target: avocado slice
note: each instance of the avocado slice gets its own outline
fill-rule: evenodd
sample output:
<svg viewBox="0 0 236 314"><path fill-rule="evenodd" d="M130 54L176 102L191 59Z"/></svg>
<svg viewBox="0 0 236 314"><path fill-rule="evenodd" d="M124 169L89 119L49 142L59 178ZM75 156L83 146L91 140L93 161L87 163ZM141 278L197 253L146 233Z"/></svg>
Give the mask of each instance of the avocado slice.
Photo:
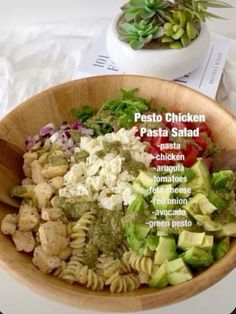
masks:
<svg viewBox="0 0 236 314"><path fill-rule="evenodd" d="M145 200L142 194L137 194L135 198L131 204L129 206L126 211L126 213L131 213L135 212L136 213L144 214L147 209L148 209L148 205Z"/></svg>
<svg viewBox="0 0 236 314"><path fill-rule="evenodd" d="M154 257L154 264L159 265L163 264L166 260L171 260L175 259L177 255L176 252L176 243L174 238L170 237L160 237L159 240Z"/></svg>
<svg viewBox="0 0 236 314"><path fill-rule="evenodd" d="M187 249L191 247L199 247L203 244L205 236L205 232L200 233L192 232L184 230L179 234L178 243L178 247L182 248L183 249Z"/></svg>
<svg viewBox="0 0 236 314"><path fill-rule="evenodd" d="M150 229L147 225L136 223L134 223L134 232L133 234L136 239L143 240L146 238L150 230Z"/></svg>
<svg viewBox="0 0 236 314"><path fill-rule="evenodd" d="M193 277L190 270L189 269L182 258L179 258L172 261L167 262L165 265L166 273L167 271L168 280L171 285L177 285L192 279Z"/></svg>
<svg viewBox="0 0 236 314"><path fill-rule="evenodd" d="M154 172L150 171L140 171L140 172L137 178L135 179L138 181L146 188L152 187L156 187L157 186L157 182L154 180L155 174Z"/></svg>
<svg viewBox="0 0 236 314"><path fill-rule="evenodd" d="M185 267L185 264L182 258L178 258L176 259L175 259L171 261L165 263L165 267L168 274L179 271L184 265Z"/></svg>
<svg viewBox="0 0 236 314"><path fill-rule="evenodd" d="M158 230L157 232L157 236L163 236L161 237L169 236L169 233L165 231L161 230Z"/></svg>
<svg viewBox="0 0 236 314"><path fill-rule="evenodd" d="M184 190L187 192L183 192L183 189L182 190L181 192L181 188L185 188L189 188L187 184L188 183L182 183L178 185L179 191L180 192L175 194L177 198L188 198L192 195L191 188L187 190L187 189Z"/></svg>
<svg viewBox="0 0 236 314"><path fill-rule="evenodd" d="M156 191L153 196L152 201L153 207L157 210L168 210L172 209L174 205L172 204L168 204L169 199L171 199L173 198L173 194L171 191L172 185L170 184L164 184L159 187L163 189L163 191Z"/></svg>
<svg viewBox="0 0 236 314"><path fill-rule="evenodd" d="M148 190L149 189L147 189L141 185L139 181L135 180L133 183L132 187L135 192L140 194L144 196L145 197L146 197L150 194Z"/></svg>
<svg viewBox="0 0 236 314"><path fill-rule="evenodd" d="M155 269L151 275L151 279L149 281L149 286L152 287L159 288L163 288L167 286L168 284L168 276L166 271L166 267L164 263L156 270Z"/></svg>
<svg viewBox="0 0 236 314"><path fill-rule="evenodd" d="M150 191L149 188L154 188L158 185L157 184L154 179L155 173L151 171L140 171L139 175L138 176L135 180L132 187L136 192L141 194L146 197L146 196L150 195Z"/></svg>
<svg viewBox="0 0 236 314"><path fill-rule="evenodd" d="M139 252L142 248L142 251L144 246L146 236L147 236L150 230L148 226L140 223L136 223L135 221L128 221L130 222L126 222L123 226L126 237L129 245L135 252Z"/></svg>
<svg viewBox="0 0 236 314"><path fill-rule="evenodd" d="M212 264L214 260L212 255L211 252L205 250L200 248L195 247L191 247L193 248L190 248L180 256L183 258L184 262L190 265L195 268L202 267L207 267Z"/></svg>
<svg viewBox="0 0 236 314"><path fill-rule="evenodd" d="M219 231L215 233L215 234L217 238L228 237L228 236L232 237L236 237L236 222L231 222L229 223L228 223L222 226L222 230Z"/></svg>
<svg viewBox="0 0 236 314"><path fill-rule="evenodd" d="M198 160L190 169L195 173L196 177L191 180L191 181L187 183L187 186L191 188L192 192L193 195L200 192L206 195L208 195L211 189L210 175L207 166L202 158Z"/></svg>
<svg viewBox="0 0 236 314"><path fill-rule="evenodd" d="M208 198L203 194L202 193L198 193L190 199L187 204L182 207L189 212L189 214L195 218L196 215L210 215L217 209L213 204L209 202Z"/></svg>
<svg viewBox="0 0 236 314"><path fill-rule="evenodd" d="M150 216L150 210L144 198L141 194L137 194L136 197L126 210L126 214L122 221L124 232L128 243L131 248L136 252L143 252L144 248L145 240L150 230L149 226L145 222L145 218L148 213Z"/></svg>
<svg viewBox="0 0 236 314"><path fill-rule="evenodd" d="M154 235L150 234L152 235L148 235L146 241L146 247L148 247L151 251L155 251L158 245L159 239L159 237L155 235Z"/></svg>
<svg viewBox="0 0 236 314"><path fill-rule="evenodd" d="M209 231L210 232L222 230L222 225L219 223L213 221L209 216L205 215L195 215L194 217L196 220L198 224L198 225L202 226L205 231Z"/></svg>
<svg viewBox="0 0 236 314"><path fill-rule="evenodd" d="M222 190L227 191L231 190L234 182L234 175L233 171L229 170L223 170L212 174L212 185L214 190Z"/></svg>
<svg viewBox="0 0 236 314"><path fill-rule="evenodd" d="M203 242L201 246L199 246L199 248L206 249L212 249L214 244L214 236L212 235L205 235Z"/></svg>
<svg viewBox="0 0 236 314"><path fill-rule="evenodd" d="M227 206L227 204L225 200L224 200L212 190L211 191L208 198L209 198L209 200L217 209L224 210Z"/></svg>
<svg viewBox="0 0 236 314"><path fill-rule="evenodd" d="M213 249L213 255L215 259L215 260L219 260L226 255L230 248L230 239L231 238L227 237L216 243Z"/></svg>
<svg viewBox="0 0 236 314"><path fill-rule="evenodd" d="M128 238L127 236L127 241L131 249L132 249L136 252L138 252L136 253L140 252L140 249L141 251L144 243L144 242L140 240L135 238L136 237L129 236Z"/></svg>

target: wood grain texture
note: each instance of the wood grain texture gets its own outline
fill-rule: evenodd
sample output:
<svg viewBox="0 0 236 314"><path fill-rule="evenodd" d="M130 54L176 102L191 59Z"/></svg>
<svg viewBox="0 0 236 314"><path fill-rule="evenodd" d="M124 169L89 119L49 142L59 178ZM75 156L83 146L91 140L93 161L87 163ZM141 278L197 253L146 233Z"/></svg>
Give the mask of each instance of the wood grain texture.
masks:
<svg viewBox="0 0 236 314"><path fill-rule="evenodd" d="M24 150L24 140L26 136L36 134L41 126L49 122L53 122L58 126L65 120L70 121L74 120L69 111L73 107L79 107L85 104L90 104L95 107L99 107L103 102L109 98L116 96L119 88L139 88L139 95L153 101L156 106L164 106L169 110L177 110L201 114L205 114L209 125L213 131L213 135L217 143L226 149L236 149L236 121L234 117L214 101L192 90L171 82L152 78L133 76L105 76L96 77L70 82L43 92L20 105L8 114L0 123L0 137ZM236 240L232 244L231 250L224 258L190 281L178 286L162 289L142 288L136 292L114 295L107 291L95 292L78 285L71 285L51 276L43 274L33 266L30 255L17 253L10 239L0 234L0 264L19 281L40 294L52 299L80 308L84 308L99 311L115 311L119 312L140 311L167 305L190 297L206 289L221 279L236 266ZM6 213L13 209L5 204L0 204L0 221ZM17 169L13 169L13 173L17 173ZM2 188L5 182L1 182Z"/></svg>
<svg viewBox="0 0 236 314"><path fill-rule="evenodd" d="M19 207L19 202L18 202L10 197L10 190L12 187L21 183L21 181L24 177L23 168L22 170L23 156L22 158L23 151L15 145L9 143L2 139L0 139L0 182L2 183L0 191L0 202L3 202L14 207Z"/></svg>

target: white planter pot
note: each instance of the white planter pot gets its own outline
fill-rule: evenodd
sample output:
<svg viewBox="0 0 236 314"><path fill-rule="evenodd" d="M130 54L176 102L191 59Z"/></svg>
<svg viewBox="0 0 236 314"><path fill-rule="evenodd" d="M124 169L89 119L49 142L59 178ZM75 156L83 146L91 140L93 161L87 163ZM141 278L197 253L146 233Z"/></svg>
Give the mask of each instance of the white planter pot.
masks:
<svg viewBox="0 0 236 314"><path fill-rule="evenodd" d="M203 61L210 46L210 37L208 29L205 23L202 24L201 31L198 37L188 47L179 49L156 49L158 50L149 49L133 50L129 45L129 44L120 40L117 30L117 26L120 16L119 14L111 23L108 28L106 42L108 52L111 58L119 68L127 74L135 74L159 77L166 79L173 79L178 78L198 68Z"/></svg>

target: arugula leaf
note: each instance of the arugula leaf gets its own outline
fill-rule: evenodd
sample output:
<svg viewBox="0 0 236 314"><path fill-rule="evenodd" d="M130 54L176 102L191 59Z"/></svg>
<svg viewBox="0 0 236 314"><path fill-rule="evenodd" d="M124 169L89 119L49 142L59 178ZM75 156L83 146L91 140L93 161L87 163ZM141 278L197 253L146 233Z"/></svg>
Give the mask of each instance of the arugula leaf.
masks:
<svg viewBox="0 0 236 314"><path fill-rule="evenodd" d="M72 108L71 111L71 112L79 122L83 123L85 122L91 117L95 114L95 110L89 106L83 106L81 110L80 110L76 108Z"/></svg>
<svg viewBox="0 0 236 314"><path fill-rule="evenodd" d="M107 122L106 119L102 119L98 116L95 116L89 119L85 122L85 126L94 130L94 134L97 136L107 134L105 133L110 133L114 130L110 123Z"/></svg>
<svg viewBox="0 0 236 314"><path fill-rule="evenodd" d="M119 127L129 128L129 127L133 126L134 122L134 114L137 112L143 113L149 110L149 103L145 100L144 99L134 95L137 90L137 89L130 90L128 91L121 89L118 98L117 98L107 101L98 112L105 111L109 112L115 119L116 117Z"/></svg>
<svg viewBox="0 0 236 314"><path fill-rule="evenodd" d="M76 108L71 109L71 113L75 116L78 121L82 123L88 128L93 129L96 135L106 134L117 130L120 128L131 128L134 124L134 116L136 112L144 113L149 110L150 106L149 102L142 98L134 95L137 89L128 90L121 89L117 98L112 99L105 102L97 112L92 108L88 106L85 106L80 110Z"/></svg>

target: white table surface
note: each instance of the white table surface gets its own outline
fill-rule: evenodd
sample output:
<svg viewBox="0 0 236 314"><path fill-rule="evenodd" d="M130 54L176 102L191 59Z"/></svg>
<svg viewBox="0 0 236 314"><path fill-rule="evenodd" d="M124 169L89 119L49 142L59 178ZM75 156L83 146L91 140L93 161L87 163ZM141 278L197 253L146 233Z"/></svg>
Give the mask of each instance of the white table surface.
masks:
<svg viewBox="0 0 236 314"><path fill-rule="evenodd" d="M0 0L0 31L1 35L10 30L23 26L50 23L72 22L90 18L111 18L116 13L118 8L125 1L117 0L35 0ZM2 269L0 269L0 311L4 314L50 314L54 312L58 314L94 313L69 307L46 299L38 295L14 280ZM230 314L236 306L235 292L236 290L236 269L221 281L206 291L192 298L180 303L157 310L152 310L145 312L149 314L153 313L160 314L203 314L207 313L212 314ZM236 39L236 8L229 10L221 10L220 14L229 19L226 21L219 20L209 23L211 30L220 34ZM235 0L228 0L232 5L235 4ZM212 10L217 13L218 10ZM113 312L111 307L110 312Z"/></svg>

